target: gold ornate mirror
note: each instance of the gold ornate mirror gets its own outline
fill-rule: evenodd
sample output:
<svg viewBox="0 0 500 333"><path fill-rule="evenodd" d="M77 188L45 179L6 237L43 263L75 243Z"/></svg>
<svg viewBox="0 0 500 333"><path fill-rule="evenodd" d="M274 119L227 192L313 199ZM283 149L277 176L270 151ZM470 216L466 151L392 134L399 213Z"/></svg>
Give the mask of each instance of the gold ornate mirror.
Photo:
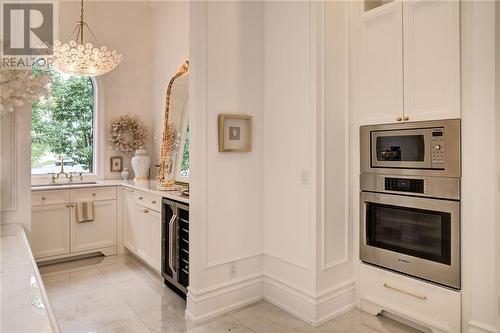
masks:
<svg viewBox="0 0 500 333"><path fill-rule="evenodd" d="M188 101L189 63L187 60L169 82L167 89L164 116L164 121L162 141L160 155L160 165L158 173L158 182L160 187L172 187L176 182L189 183L189 144Z"/></svg>

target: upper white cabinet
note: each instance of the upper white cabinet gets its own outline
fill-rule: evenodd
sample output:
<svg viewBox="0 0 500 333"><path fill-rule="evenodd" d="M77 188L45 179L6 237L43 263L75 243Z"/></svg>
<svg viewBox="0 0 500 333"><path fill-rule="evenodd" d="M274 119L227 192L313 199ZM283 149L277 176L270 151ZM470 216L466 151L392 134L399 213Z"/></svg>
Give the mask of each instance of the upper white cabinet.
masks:
<svg viewBox="0 0 500 333"><path fill-rule="evenodd" d="M374 8L366 6L366 1L359 4L357 56L358 71L360 116L362 124L372 124L456 118L461 117L460 104L460 5L458 1L394 1L380 4Z"/></svg>
<svg viewBox="0 0 500 333"><path fill-rule="evenodd" d="M402 26L402 3L394 1L361 14L359 25L359 70L361 119L366 123L387 123L396 121L397 116L402 117L403 103L403 67Z"/></svg>
<svg viewBox="0 0 500 333"><path fill-rule="evenodd" d="M404 53L404 113L412 121L454 118L460 118L460 5L458 1L409 1L403 3L403 31Z"/></svg>

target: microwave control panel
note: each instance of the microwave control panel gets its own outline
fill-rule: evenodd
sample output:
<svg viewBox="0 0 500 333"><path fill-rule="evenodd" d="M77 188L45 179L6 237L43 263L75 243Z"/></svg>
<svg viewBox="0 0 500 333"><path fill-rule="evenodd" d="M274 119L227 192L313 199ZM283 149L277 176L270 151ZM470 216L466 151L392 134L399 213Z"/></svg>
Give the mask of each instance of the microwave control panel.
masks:
<svg viewBox="0 0 500 333"><path fill-rule="evenodd" d="M436 169L444 167L445 156L444 135L444 128L435 128L431 130L431 140L432 162L432 168Z"/></svg>
<svg viewBox="0 0 500 333"><path fill-rule="evenodd" d="M383 189L387 191L404 192L410 192L424 194L426 189L426 185L424 179L419 179L397 178L383 177L384 180Z"/></svg>

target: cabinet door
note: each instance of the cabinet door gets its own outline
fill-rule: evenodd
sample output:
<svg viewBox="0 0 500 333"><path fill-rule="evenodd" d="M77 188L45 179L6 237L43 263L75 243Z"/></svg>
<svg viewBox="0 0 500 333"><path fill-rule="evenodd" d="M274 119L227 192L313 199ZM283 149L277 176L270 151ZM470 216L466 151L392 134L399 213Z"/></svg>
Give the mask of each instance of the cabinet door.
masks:
<svg viewBox="0 0 500 333"><path fill-rule="evenodd" d="M152 246L151 241L151 235L152 231L151 224L148 218L147 212L149 211L148 209L138 205L135 205L135 226L134 230L136 237L136 254L142 259L147 262L150 254Z"/></svg>
<svg viewBox="0 0 500 333"><path fill-rule="evenodd" d="M411 121L456 118L460 118L460 1L435 1L412 1L404 2L403 7L404 55L404 67L405 115Z"/></svg>
<svg viewBox="0 0 500 333"><path fill-rule="evenodd" d="M152 267L158 271L161 271L161 249L162 245L161 240L162 235L161 230L161 214L155 211L151 211L148 213L149 217L148 218L151 225L151 235L152 239L150 241L152 246L151 251L149 257L149 262Z"/></svg>
<svg viewBox="0 0 500 333"><path fill-rule="evenodd" d="M40 258L58 255L68 254L70 251L70 241L69 237L70 233L70 211L66 204L50 205L32 207L32 218L30 244L33 254L35 258Z"/></svg>
<svg viewBox="0 0 500 333"><path fill-rule="evenodd" d="M95 249L107 247L116 246L116 200L109 200L105 201L94 201L94 221L86 222L81 223L77 222L76 213L76 207L72 207L71 219L72 223L71 230L71 252L75 252Z"/></svg>
<svg viewBox="0 0 500 333"><path fill-rule="evenodd" d="M403 83L402 8L402 4L397 0L361 14L359 22L359 42L358 46L359 76L361 124L376 124L397 122L397 118L403 116Z"/></svg>
<svg viewBox="0 0 500 333"><path fill-rule="evenodd" d="M124 246L130 250L134 252L136 251L137 236L135 230L135 203L134 190L126 188L122 188L123 197L122 212L122 218L124 238Z"/></svg>

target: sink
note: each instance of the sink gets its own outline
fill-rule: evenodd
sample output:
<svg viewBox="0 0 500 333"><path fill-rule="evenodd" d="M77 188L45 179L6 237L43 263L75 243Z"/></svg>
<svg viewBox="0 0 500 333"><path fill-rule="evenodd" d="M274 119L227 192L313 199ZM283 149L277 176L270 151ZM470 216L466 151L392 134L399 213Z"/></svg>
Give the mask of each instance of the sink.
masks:
<svg viewBox="0 0 500 333"><path fill-rule="evenodd" d="M97 184L97 182L93 181L91 182L86 182L62 183L58 183L40 184L36 184L30 186L33 188L40 187L44 187L63 186L71 186L82 185L86 185Z"/></svg>

